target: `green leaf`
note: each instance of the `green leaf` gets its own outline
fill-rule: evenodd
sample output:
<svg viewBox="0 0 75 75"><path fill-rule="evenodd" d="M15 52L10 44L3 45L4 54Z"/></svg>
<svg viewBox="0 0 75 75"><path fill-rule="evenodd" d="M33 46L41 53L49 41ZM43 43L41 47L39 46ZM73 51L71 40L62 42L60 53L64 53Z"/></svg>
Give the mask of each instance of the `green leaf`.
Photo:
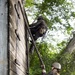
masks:
<svg viewBox="0 0 75 75"><path fill-rule="evenodd" d="M73 12L72 11L71 16L75 17L75 12Z"/></svg>
<svg viewBox="0 0 75 75"><path fill-rule="evenodd" d="M26 2L25 7L30 7L34 5L33 2L34 4L34 0L26 0L25 4Z"/></svg>

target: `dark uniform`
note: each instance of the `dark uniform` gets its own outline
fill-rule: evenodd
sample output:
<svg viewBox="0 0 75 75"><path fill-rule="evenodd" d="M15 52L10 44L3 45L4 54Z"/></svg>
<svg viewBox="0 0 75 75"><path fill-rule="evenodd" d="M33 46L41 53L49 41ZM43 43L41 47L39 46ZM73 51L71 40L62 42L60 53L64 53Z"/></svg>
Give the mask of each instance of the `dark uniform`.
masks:
<svg viewBox="0 0 75 75"><path fill-rule="evenodd" d="M41 17L43 16L40 16L37 21L36 23L33 23L29 26L34 40L35 41L40 37L44 36L47 30L47 26L43 18ZM30 48L29 52L30 50L31 54L34 49L33 43L31 42L32 43L30 47Z"/></svg>
<svg viewBox="0 0 75 75"><path fill-rule="evenodd" d="M42 70L42 75L55 75L60 75L59 70L60 72L61 67L60 63L55 62L55 63L52 64L52 68L51 72L50 72L47 74L46 73L45 69Z"/></svg>

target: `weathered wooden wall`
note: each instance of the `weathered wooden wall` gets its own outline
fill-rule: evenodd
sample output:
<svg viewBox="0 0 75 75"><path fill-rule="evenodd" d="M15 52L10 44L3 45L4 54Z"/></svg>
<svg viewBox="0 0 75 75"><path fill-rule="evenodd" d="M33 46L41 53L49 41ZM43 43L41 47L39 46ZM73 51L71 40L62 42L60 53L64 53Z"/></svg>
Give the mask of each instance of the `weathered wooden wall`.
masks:
<svg viewBox="0 0 75 75"><path fill-rule="evenodd" d="M8 35L8 31L7 33L8 29L7 31L8 27L8 17L7 19L8 11L7 4L7 0L0 0L0 75L7 75L8 73L7 74L8 68L8 62L7 53L8 55L7 46L7 40L8 38L7 39Z"/></svg>
<svg viewBox="0 0 75 75"><path fill-rule="evenodd" d="M19 1L20 2L22 7L23 7L22 0L13 0L9 0L9 6L10 4L9 9L9 51L10 53L9 58L10 56L9 63L10 61L9 68L10 66L9 73L10 71L9 75L28 75L26 74L27 68L27 62L26 51L26 47L25 36L26 38L25 33L25 25L22 13L20 7L19 3L17 2Z"/></svg>

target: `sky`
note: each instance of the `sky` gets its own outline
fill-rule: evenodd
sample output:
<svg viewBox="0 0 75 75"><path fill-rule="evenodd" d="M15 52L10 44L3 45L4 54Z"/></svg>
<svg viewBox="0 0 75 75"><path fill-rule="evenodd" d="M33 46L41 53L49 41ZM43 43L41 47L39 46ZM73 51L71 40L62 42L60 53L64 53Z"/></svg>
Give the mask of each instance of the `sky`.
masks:
<svg viewBox="0 0 75 75"><path fill-rule="evenodd" d="M54 30L53 31L49 30L47 32L44 38L44 41L46 41L47 43L51 43L56 46L58 42L59 43L62 42L64 39L65 41L72 38L72 32L75 31L75 19L73 18L70 19L69 22L71 25L74 28L73 31L71 32L71 35L68 35L67 32L64 33L64 30L60 31L60 29L57 28L58 29L58 31ZM36 16L32 16L34 14L29 12L27 14L29 14L28 19L29 19L29 22L31 24L33 22ZM72 11L75 11L75 0L67 0L69 2L72 1L73 4L74 5L74 8L72 8ZM35 11L38 11L33 7L31 8L31 10L35 10ZM57 23L57 27L59 27L61 25ZM39 0L37 1L38 2L40 1L41 4L42 0ZM62 20L64 24L65 22L64 20ZM62 27L64 29L64 27ZM38 40L40 40L39 38ZM36 1L36 0L35 0ZM32 17L31 16L32 16Z"/></svg>

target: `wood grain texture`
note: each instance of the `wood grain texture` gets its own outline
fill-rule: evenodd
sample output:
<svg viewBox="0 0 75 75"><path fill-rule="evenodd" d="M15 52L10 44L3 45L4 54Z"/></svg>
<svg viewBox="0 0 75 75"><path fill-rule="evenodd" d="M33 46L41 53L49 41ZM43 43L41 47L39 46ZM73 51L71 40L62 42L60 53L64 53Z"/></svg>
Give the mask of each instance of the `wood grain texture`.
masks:
<svg viewBox="0 0 75 75"><path fill-rule="evenodd" d="M10 11L9 16L10 20L9 18L10 23L9 21L10 26L9 29L10 27L9 31L9 35L10 37L9 38L10 42L9 43L10 57L10 75L17 75L15 74L20 75L26 75L27 66L27 62L26 59L27 61L26 56L26 44L25 39L26 41L25 36L25 25L21 11L18 4L18 1L20 1L22 6L24 5L22 4L21 0L10 0ZM15 32L16 29L16 34ZM16 63L15 61L16 59Z"/></svg>

